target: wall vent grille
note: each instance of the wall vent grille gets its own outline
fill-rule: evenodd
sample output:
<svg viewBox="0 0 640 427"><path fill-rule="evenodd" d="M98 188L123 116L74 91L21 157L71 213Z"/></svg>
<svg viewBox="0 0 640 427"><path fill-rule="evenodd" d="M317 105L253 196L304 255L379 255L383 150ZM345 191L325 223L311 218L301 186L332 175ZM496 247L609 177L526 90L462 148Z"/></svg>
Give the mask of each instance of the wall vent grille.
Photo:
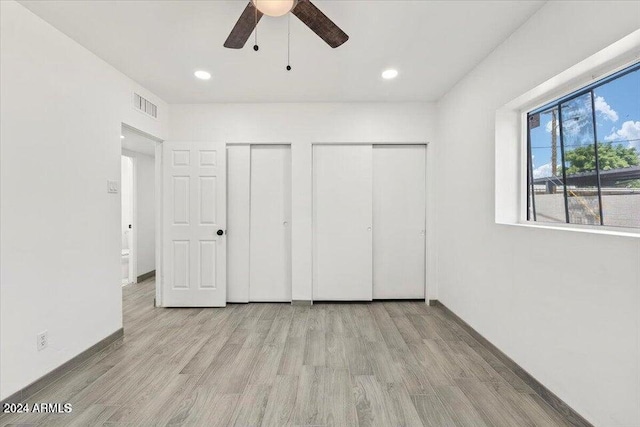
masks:
<svg viewBox="0 0 640 427"><path fill-rule="evenodd" d="M140 95L134 92L133 104L134 108L151 117L156 118L158 117L158 110L157 106Z"/></svg>

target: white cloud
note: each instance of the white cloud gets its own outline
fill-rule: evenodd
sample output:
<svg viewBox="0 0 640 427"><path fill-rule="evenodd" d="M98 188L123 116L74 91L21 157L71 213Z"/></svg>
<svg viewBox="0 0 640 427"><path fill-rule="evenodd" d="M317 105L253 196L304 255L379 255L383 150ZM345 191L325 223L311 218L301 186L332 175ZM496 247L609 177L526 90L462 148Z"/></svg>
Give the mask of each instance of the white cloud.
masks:
<svg viewBox="0 0 640 427"><path fill-rule="evenodd" d="M640 121L625 121L619 130L613 129L612 130L611 134L605 137L605 141L629 141L629 145L640 149Z"/></svg>
<svg viewBox="0 0 640 427"><path fill-rule="evenodd" d="M604 97L600 96L596 96L594 103L596 111L601 113L605 118L615 123L619 118L617 112L611 108L611 106L605 101Z"/></svg>
<svg viewBox="0 0 640 427"><path fill-rule="evenodd" d="M538 178L547 177L551 176L551 163L547 163L537 168L533 169L533 177L537 179Z"/></svg>
<svg viewBox="0 0 640 427"><path fill-rule="evenodd" d="M551 177L552 175L551 164L550 162L534 169L533 170L533 176L535 179L540 178ZM557 173L558 173L563 170L562 169L560 163L557 167Z"/></svg>

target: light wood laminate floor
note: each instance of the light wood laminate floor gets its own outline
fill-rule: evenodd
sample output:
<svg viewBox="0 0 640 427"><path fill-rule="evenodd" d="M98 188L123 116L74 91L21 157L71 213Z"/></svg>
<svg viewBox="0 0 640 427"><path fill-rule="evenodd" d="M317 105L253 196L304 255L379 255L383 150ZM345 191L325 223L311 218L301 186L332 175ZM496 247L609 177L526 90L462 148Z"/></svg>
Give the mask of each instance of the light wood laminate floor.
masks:
<svg viewBox="0 0 640 427"><path fill-rule="evenodd" d="M124 340L92 357L81 366L30 398L29 402L68 402L73 404L73 413L50 415L34 414L2 417L1 424L78 426L101 425L160 426L167 425L204 426L356 426L556 426L569 424L526 385L439 309L420 302L384 302L344 304L317 304L310 307L294 307L289 304L259 303L229 306L221 309L165 309L153 307L154 281L124 287Z"/></svg>

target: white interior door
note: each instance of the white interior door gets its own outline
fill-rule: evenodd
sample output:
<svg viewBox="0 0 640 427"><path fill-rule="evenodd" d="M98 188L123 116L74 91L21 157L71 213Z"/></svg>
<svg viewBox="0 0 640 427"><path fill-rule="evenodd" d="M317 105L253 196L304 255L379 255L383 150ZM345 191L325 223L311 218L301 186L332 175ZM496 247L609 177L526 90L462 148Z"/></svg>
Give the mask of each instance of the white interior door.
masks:
<svg viewBox="0 0 640 427"><path fill-rule="evenodd" d="M250 269L250 230L251 224L250 220L251 186L251 147L248 145L234 146L227 147L227 172L228 180L227 187L228 191L227 200L228 223L227 232L227 301L237 303L249 303Z"/></svg>
<svg viewBox="0 0 640 427"><path fill-rule="evenodd" d="M163 145L163 279L163 306L174 307L209 307L226 305L226 245L224 233L226 222L226 193L225 154L224 143L165 141Z"/></svg>
<svg viewBox="0 0 640 427"><path fill-rule="evenodd" d="M291 237L290 228L291 204L291 151L289 145L251 145L251 181L250 249L250 301L291 301Z"/></svg>
<svg viewBox="0 0 640 427"><path fill-rule="evenodd" d="M313 271L313 300L372 300L372 145L315 145L313 152L313 228L314 232Z"/></svg>
<svg viewBox="0 0 640 427"><path fill-rule="evenodd" d="M376 145L373 149L373 299L405 299L425 297L425 250L426 220L425 216L426 166L426 147L422 145Z"/></svg>

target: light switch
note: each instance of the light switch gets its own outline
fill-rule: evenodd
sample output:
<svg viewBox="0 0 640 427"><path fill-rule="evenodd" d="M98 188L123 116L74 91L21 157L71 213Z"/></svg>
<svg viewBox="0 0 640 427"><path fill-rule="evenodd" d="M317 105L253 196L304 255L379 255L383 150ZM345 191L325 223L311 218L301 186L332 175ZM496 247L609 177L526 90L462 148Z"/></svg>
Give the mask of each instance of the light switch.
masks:
<svg viewBox="0 0 640 427"><path fill-rule="evenodd" d="M118 182L116 181L107 180L107 189L108 193L112 193L117 194L118 192Z"/></svg>

